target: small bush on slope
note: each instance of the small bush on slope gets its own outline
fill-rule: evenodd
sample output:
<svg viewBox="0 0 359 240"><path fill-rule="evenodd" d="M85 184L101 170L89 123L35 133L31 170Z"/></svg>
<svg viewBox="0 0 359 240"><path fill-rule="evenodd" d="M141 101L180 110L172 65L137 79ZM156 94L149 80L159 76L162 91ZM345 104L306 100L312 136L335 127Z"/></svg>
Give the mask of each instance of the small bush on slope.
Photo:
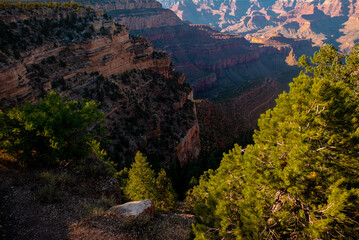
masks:
<svg viewBox="0 0 359 240"><path fill-rule="evenodd" d="M259 128L254 135L254 145L250 145L243 149L237 145L229 153L224 155L220 167L215 171L209 171L201 177L199 185L191 190L187 199L198 219L193 229L197 239L345 239L359 239L359 200L359 98L358 94L359 64L359 46L355 47L347 58L338 53L333 46L327 45L315 54L310 63L305 55L298 63L306 69L290 85L290 91L279 96L276 107L262 115L258 123Z"/></svg>
<svg viewBox="0 0 359 240"><path fill-rule="evenodd" d="M55 166L61 164L78 163L83 159L92 154L111 168L110 163L107 163L106 154L100 147L98 142L93 138L101 132L98 126L104 122L103 113L98 110L96 102L90 101L85 101L79 102L67 100L54 92L51 92L48 96L36 104L25 103L22 107L14 108L6 113L0 111L0 149L4 149L18 161L23 164L37 166Z"/></svg>

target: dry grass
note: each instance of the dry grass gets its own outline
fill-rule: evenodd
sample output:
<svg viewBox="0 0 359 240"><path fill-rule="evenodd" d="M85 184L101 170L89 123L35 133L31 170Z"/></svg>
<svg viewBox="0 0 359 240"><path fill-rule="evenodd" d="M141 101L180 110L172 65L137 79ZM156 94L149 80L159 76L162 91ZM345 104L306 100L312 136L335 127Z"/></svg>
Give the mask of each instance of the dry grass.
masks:
<svg viewBox="0 0 359 240"><path fill-rule="evenodd" d="M69 239L88 239L97 240L106 239L113 240L117 239L130 240L184 240L189 239L191 231L191 225L194 221L193 216L182 214L160 214L151 219L128 219L116 214L105 213L101 215L93 217L71 225L69 232Z"/></svg>

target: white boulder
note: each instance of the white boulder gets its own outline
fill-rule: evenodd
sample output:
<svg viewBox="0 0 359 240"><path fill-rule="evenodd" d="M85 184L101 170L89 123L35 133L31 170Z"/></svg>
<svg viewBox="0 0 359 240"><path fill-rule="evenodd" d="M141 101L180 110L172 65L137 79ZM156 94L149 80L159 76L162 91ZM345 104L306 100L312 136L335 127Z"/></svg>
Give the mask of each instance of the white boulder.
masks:
<svg viewBox="0 0 359 240"><path fill-rule="evenodd" d="M112 212L119 213L121 214L127 217L128 217L132 216L136 218L140 216L151 216L151 218L154 214L155 210L154 204L152 200L147 199L147 200L128 202L124 204L114 206L107 211Z"/></svg>

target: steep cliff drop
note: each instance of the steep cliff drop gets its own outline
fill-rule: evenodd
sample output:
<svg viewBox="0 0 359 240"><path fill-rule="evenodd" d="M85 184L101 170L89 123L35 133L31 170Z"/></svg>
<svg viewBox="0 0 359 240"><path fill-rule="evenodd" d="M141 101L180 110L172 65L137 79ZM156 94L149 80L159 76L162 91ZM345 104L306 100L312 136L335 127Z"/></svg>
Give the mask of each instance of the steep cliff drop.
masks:
<svg viewBox="0 0 359 240"><path fill-rule="evenodd" d="M168 55L161 51L154 51L152 44L141 37L130 36L127 28L111 20L100 12L76 5L76 7L40 7L25 9L14 7L0 10L1 51L0 56L0 108L5 109L25 101L35 102L50 90L54 90L71 99L87 98L101 102L100 108L105 113L109 138L112 142L108 147L112 155L112 159L125 166L131 163L135 154L139 150L148 155L150 160L154 163L165 167L178 159L182 165L197 158L200 149L198 125L191 86L183 84L184 75L173 71Z"/></svg>
<svg viewBox="0 0 359 240"><path fill-rule="evenodd" d="M105 11L120 23L129 26L133 35L143 36L150 40L154 46L166 50L173 60L176 70L185 74L187 82L192 85L196 99L206 98L211 100L203 101L209 105L198 103L197 107L199 114L200 133L203 139L212 140L206 144L218 147L223 151L246 131L255 128L257 117L267 109L274 106L274 100L278 93L286 89L292 78L298 74L298 69L296 65L297 59L303 54L311 55L314 51L309 40L289 39L278 33L272 35L267 38L258 37L248 41L243 37L219 32L214 30L210 27L202 24L192 24L182 21L171 11L163 8L155 0L145 1L139 0L132 4L122 0L114 1L96 1L96 7ZM221 112L223 117L221 121L202 122L209 116L200 116L204 113L209 114L205 107L211 105ZM216 119L218 114L214 110L209 118ZM246 101L250 95L255 100Z"/></svg>

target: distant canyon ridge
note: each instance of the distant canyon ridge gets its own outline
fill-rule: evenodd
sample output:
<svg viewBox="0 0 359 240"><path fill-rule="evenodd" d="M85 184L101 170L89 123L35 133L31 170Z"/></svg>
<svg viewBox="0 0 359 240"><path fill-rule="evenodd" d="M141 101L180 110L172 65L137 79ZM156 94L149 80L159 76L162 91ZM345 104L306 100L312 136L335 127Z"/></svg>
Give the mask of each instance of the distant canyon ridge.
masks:
<svg viewBox="0 0 359 240"><path fill-rule="evenodd" d="M225 0L214 1L212 0L159 0L163 7L171 9L182 20L197 24L206 24L222 32L241 35L250 40L254 37L258 38L262 37L265 38L277 33L281 33L286 37L306 39L310 39L315 45L320 46L327 44L333 44L342 51L347 53L359 39L359 0Z"/></svg>
<svg viewBox="0 0 359 240"><path fill-rule="evenodd" d="M142 36L151 42L155 48L164 50L169 53L176 70L186 75L186 80L193 87L196 98L208 98L213 99L219 97L221 93L238 87L250 80L271 78L277 81L282 73L296 69L296 60L303 54L311 55L314 51L309 40L289 39L282 35L274 33L267 37L251 42L240 36L216 31L204 24L191 24L181 20L171 9L164 9L160 3L154 0L134 0L130 1L120 0L89 1L81 0L81 4L89 4L96 9L100 9L109 14L117 22L124 25L130 29L132 35ZM290 76L285 85L292 80Z"/></svg>

